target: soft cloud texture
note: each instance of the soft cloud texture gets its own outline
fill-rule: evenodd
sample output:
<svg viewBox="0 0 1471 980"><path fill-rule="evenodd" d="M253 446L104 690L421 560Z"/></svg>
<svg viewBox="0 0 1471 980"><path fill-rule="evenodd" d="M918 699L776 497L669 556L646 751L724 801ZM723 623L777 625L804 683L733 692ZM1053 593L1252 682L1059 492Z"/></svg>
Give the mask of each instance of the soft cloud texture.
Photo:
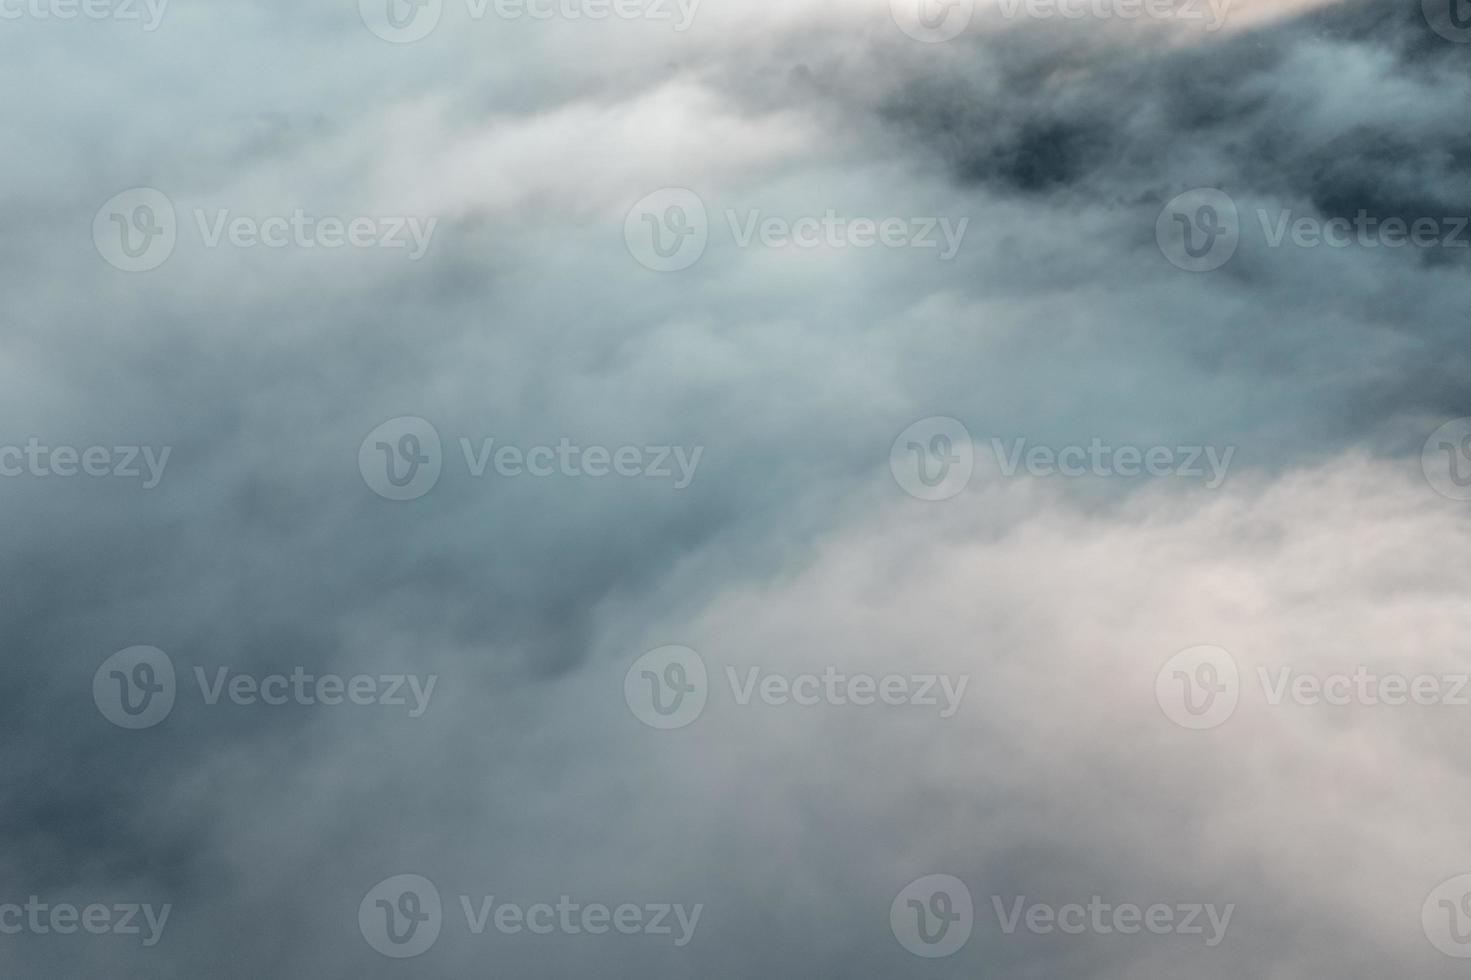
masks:
<svg viewBox="0 0 1471 980"><path fill-rule="evenodd" d="M1455 975L1422 933L1419 908L1435 884L1471 868L1455 819L1468 788L1458 752L1463 708L1267 705L1256 668L1464 673L1466 505L1434 493L1419 469L1421 443L1443 421L1465 414L1465 255L1451 250L1270 247L1255 211L1412 217L1468 214L1465 56L1411 10L1364 3L1239 3L1219 35L1176 23L1005 21L985 2L955 42L925 46L899 33L883 4L702 3L689 32L650 22L472 21L454 4L430 39L400 47L371 36L351 4L200 6L175 0L157 33L111 24L16 21L0 32L0 75L14 92L4 170L0 444L173 446L159 489L111 479L3 479L8 662L1 901L173 903L165 939L152 949L121 936L0 936L6 976L246 977L637 976L1351 977ZM1236 903L1228 939L1213 950L1188 937L1002 935L990 896L1085 902L1096 893L1115 901ZM194 667L258 672L437 673L441 683L424 718L360 707L205 705L192 691ZM683 949L651 936L467 936L459 894L513 901L703 902L696 939ZM935 672L971 678L955 718L916 708L735 705L726 669ZM1227 482L1004 477L987 453L990 441L1235 446ZM248 215L416 215L439 220L429 252L204 248L193 209ZM702 446L694 482L470 476L460 441ZM961 251L740 247L725 214L795 217L968 217ZM372 885L400 872L434 879L451 910L441 940L421 959L387 960L363 942L355 911ZM138 643L165 649L181 672L181 700L163 725L136 733L110 726L91 701L92 674L109 654ZM179 247L159 270L127 276L100 259L88 231L102 201L142 184L165 190L179 212ZM640 726L623 700L624 672L642 652L669 643L699 650L715 683L704 715L675 733ZM941 504L908 498L887 471L890 443L911 422L940 414L966 423L980 459L967 491ZM1207 642L1231 650L1244 675L1241 705L1220 729L1184 731L1155 704L1155 674L1176 651ZM963 879L977 901L975 934L952 959L912 958L889 932L889 903L909 880L940 871ZM1224 269L1192 275L1167 263L1153 237L1159 209L1181 190L1208 185L1228 191L1241 213L1241 245ZM621 233L633 202L665 185L690 188L710 213L710 244L690 270L658 275L632 260ZM367 432L404 414L431 419L445 445L444 475L430 494L405 504L375 497L355 465Z"/></svg>

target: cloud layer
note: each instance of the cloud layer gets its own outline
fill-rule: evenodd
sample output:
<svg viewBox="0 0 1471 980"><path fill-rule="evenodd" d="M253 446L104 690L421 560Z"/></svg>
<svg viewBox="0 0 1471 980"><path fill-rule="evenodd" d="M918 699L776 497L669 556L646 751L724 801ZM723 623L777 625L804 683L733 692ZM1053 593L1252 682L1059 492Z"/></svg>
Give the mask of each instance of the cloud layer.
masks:
<svg viewBox="0 0 1471 980"><path fill-rule="evenodd" d="M1436 426L1471 412L1463 386L1466 254L1452 247L1272 244L1279 218L1453 219L1469 214L1466 48L1436 33L1419 12L1365 3L1235 3L1222 31L1178 21L1010 19L984 1L955 40L929 45L903 35L885 5L700 3L687 31L654 19L476 19L453 3L431 36L403 46L373 36L352 4L248 4L215 11L173 0L157 29L21 16L0 33L0 76L17 93L5 149L0 446L170 447L161 481L24 472L0 481L10 681L0 694L13 777L4 787L0 901L172 905L158 945L119 935L0 934L6 976L723 976L1270 977L1454 975L1420 914L1434 887L1471 867L1455 818L1467 789L1457 706L1273 703L1264 678L1355 672L1443 677L1463 673L1465 508L1422 470L1421 448ZM581 903L702 906L687 946L660 935L472 934L459 900L555 904L564 894ZM1028 901L1234 904L1226 937L1004 932L993 908ZM210 246L199 221L293 215L436 220L424 258L393 249ZM438 677L423 716L387 705L207 702L195 678L230 673ZM953 717L919 704L741 704L730 679L770 673L968 678ZM1232 449L1226 478L1008 474L992 444ZM701 449L692 480L474 472L462 449L463 445ZM88 233L102 202L133 186L162 190L178 217L174 252L151 272L120 272ZM908 883L931 873L958 877L975 901L972 938L950 958L919 959L897 942L890 904ZM423 956L399 961L376 953L357 916L371 888L400 873L429 878L445 902L441 936ZM670 644L695 650L708 671L708 703L692 725L659 732L630 711L624 680L640 654ZM1202 644L1223 648L1239 670L1239 704L1218 728L1182 728L1156 700L1156 679L1171 656ZM137 732L109 723L91 693L100 663L135 644L164 650L178 677L167 719ZM919 501L889 471L895 436L931 416L958 419L974 447L974 473L950 500ZM624 239L630 207L661 187L691 191L706 215L704 254L680 272L651 272ZM1234 255L1214 272L1183 272L1155 236L1162 207L1199 186L1225 191L1238 214ZM416 500L384 500L358 462L366 435L404 415L427 419L442 443L437 483ZM958 251L854 244L853 220L968 221ZM742 242L740 229L831 215L849 237L813 248Z"/></svg>

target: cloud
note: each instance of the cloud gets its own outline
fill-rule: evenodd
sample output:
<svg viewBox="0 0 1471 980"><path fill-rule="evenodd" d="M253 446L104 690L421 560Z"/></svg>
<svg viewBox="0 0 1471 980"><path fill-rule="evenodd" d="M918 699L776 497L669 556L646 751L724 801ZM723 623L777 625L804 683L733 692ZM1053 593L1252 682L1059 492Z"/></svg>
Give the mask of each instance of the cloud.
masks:
<svg viewBox="0 0 1471 980"><path fill-rule="evenodd" d="M1365 4L1238 4L1219 35L1177 23L1006 21L984 3L961 38L933 46L903 36L882 4L705 4L688 33L650 22L474 21L457 8L419 45L379 41L349 4L172 10L159 32L26 20L0 42L0 79L36 96L16 103L0 240L8 318L0 352L0 445L172 447L156 491L115 479L3 478L4 626L13 679L0 696L17 775L1 802L7 900L174 903L164 941L144 950L119 937L0 937L12 975L439 976L486 968L510 975L892 975L920 968L889 933L889 902L917 876L949 872L977 898L975 937L936 973L1016 977L1377 976L1393 966L1449 976L1415 915L1433 886L1467 868L1451 818L1463 789L1455 708L1269 705L1256 670L1460 672L1463 509L1426 486L1417 457L1429 432L1466 409L1462 256L1449 249L1273 247L1258 215L1467 215L1462 52L1418 17ZM428 876L457 914L459 898L704 903L696 940L684 948L646 936L476 936L451 925L425 959L398 964L365 944L354 914L370 887L402 872ZM1208 951L1186 938L1001 935L990 897L1086 902L1095 893L1118 901L1235 902L1229 939ZM904 708L736 704L724 670L966 674L970 686L955 718ZM986 455L991 442L1234 447L1227 481L1006 478ZM247 673L438 674L434 703L421 719L364 706L204 704L193 675L223 666ZM195 216L415 216L439 221L422 260L387 250L206 247ZM700 447L694 480L474 476L462 452L487 438L508 446ZM716 688L697 723L671 733L641 726L624 702L624 675L636 656L667 643L699 650ZM969 490L942 504L910 499L885 471L896 434L941 414L964 422L981 455ZM113 652L142 643L166 650L179 672L180 702L159 727L131 733L110 725L90 699L94 671ZM921 248L741 244L742 222L818 220L969 219L954 259ZM1226 726L1198 733L1173 725L1154 699L1164 661L1198 643L1224 646L1242 669L1241 703ZM88 240L96 209L124 187L160 188L179 214L179 244L156 271L122 274ZM1153 236L1164 203L1197 185L1229 192L1242 227L1231 262L1208 274L1176 269ZM404 503L377 497L356 464L367 433L400 415L427 418L443 443L442 475L429 493ZM676 274L645 269L622 239L628 209L666 185L698 195L710 239L698 261Z"/></svg>

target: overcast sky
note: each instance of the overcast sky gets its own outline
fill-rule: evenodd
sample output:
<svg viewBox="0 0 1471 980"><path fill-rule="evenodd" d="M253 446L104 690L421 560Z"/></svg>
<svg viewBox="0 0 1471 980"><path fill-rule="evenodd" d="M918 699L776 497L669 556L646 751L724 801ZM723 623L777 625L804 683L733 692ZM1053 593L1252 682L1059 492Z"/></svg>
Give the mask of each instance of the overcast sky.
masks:
<svg viewBox="0 0 1471 980"><path fill-rule="evenodd" d="M984 977L990 980L1458 977L1471 953L1471 764L1471 654L1471 355L1466 344L1471 254L1471 12L1462 1L1180 0L307 0L0 0L0 78L8 92L0 157L0 512L3 633L0 972L14 978Z"/></svg>

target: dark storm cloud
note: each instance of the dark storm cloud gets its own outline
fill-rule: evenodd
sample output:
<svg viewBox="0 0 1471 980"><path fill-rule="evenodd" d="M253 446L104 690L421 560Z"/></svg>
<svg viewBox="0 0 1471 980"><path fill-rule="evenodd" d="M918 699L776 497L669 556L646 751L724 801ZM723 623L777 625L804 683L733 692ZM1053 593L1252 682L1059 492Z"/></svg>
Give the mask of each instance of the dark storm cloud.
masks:
<svg viewBox="0 0 1471 980"><path fill-rule="evenodd" d="M1370 212L1411 216L1468 208L1471 144L1452 112L1471 74L1462 49L1434 35L1418 9L1359 2L1333 5L1288 21L1215 38L1181 28L1181 42L1166 50L1138 43L1138 36L1114 31L1100 36L1094 24L1054 21L1044 30L1012 27L981 37L974 62L945 61L904 84L878 110L897 128L907 128L950 162L958 178L1028 193L1070 189L1126 196L1130 186L1146 190L1177 174L1181 163L1198 154L1239 190L1264 190L1308 197L1330 214ZM1324 132L1314 117L1334 118L1342 108L1327 103L1356 93L1366 64L1415 106L1410 114L1393 115L1367 91L1335 131Z"/></svg>

